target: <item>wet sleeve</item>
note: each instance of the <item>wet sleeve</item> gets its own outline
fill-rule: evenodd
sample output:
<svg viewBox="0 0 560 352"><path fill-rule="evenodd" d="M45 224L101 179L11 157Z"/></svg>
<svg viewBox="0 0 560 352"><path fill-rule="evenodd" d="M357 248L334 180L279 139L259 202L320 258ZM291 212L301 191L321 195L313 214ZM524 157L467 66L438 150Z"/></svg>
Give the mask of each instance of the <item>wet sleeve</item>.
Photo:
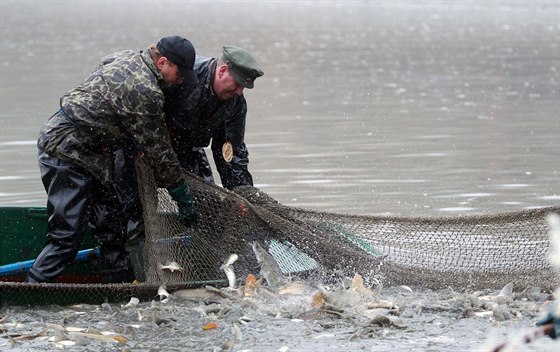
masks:
<svg viewBox="0 0 560 352"><path fill-rule="evenodd" d="M223 187L231 189L241 185L253 185L253 179L248 169L249 159L249 153L244 142L245 127L247 108L245 98L241 97L233 112L215 134L212 139L212 151L217 170L219 172ZM233 159L227 163L222 154L222 149L225 142L230 142L233 147Z"/></svg>
<svg viewBox="0 0 560 352"><path fill-rule="evenodd" d="M168 188L176 184L182 179L181 171L177 157L172 148L170 136L165 121L163 110L164 98L162 93L158 92L146 92L135 104L131 104L132 110L127 113L123 123L124 127L138 148L144 152L144 156L154 172L155 179L159 187Z"/></svg>
<svg viewBox="0 0 560 352"><path fill-rule="evenodd" d="M191 150L190 146L189 133L195 127L190 124L191 119L189 117L198 113L196 109L196 102L200 93L198 90L194 92L190 92L182 86L166 94L164 110L167 127L169 131L172 145L182 167L189 170Z"/></svg>

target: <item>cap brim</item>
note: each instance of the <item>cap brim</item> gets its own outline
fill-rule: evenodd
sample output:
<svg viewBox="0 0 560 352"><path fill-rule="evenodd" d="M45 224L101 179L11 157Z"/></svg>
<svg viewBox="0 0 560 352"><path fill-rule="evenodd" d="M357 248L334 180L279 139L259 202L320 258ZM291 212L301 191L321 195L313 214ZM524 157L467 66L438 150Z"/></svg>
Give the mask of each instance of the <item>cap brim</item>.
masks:
<svg viewBox="0 0 560 352"><path fill-rule="evenodd" d="M254 80L250 80L246 79L243 75L239 74L236 70L229 66L229 71L230 71L237 83L245 88L250 89L254 88Z"/></svg>
<svg viewBox="0 0 560 352"><path fill-rule="evenodd" d="M179 72L183 81L183 84L196 84L198 83L198 79L194 71L191 69L186 68L179 66Z"/></svg>

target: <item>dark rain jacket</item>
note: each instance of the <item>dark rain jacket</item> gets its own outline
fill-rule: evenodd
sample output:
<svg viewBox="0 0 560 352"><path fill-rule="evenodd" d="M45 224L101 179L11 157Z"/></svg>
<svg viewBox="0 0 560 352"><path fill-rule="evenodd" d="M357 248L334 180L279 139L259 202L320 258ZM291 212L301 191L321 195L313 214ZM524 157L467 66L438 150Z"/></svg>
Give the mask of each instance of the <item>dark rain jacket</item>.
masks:
<svg viewBox="0 0 560 352"><path fill-rule="evenodd" d="M192 165L202 158L207 161L203 148L207 147L211 144L214 161L223 186L230 189L240 185L253 185L252 177L248 170L248 152L244 141L247 106L244 96L237 96L221 102L211 89L217 63L216 58L197 57L194 68L199 81L195 89L184 86L179 86L166 97L166 118L172 139L173 146L182 167L203 176L212 181L211 170L208 164L209 176L195 170L200 166ZM225 142L230 142L233 147L233 159L228 164L222 155L222 148Z"/></svg>
<svg viewBox="0 0 560 352"><path fill-rule="evenodd" d="M164 96L161 86L163 78L151 58L151 50L139 53L129 50L118 52L103 58L101 63L86 79L81 85L62 96L60 100L61 111L50 118L41 130L37 147L51 155L78 165L88 171L103 183L108 184L113 181L114 164L112 151L121 148L125 140L130 139L144 151L145 158L153 170L157 170L154 175L160 187L169 188L179 183L182 177L179 162L173 150L163 114Z"/></svg>

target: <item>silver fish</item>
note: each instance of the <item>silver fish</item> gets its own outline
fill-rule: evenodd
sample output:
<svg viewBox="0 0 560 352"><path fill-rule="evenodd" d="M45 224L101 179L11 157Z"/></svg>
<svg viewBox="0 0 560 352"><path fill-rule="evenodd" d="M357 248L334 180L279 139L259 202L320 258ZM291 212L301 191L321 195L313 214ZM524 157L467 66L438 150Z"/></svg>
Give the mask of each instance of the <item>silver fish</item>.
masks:
<svg viewBox="0 0 560 352"><path fill-rule="evenodd" d="M161 285L158 289L157 295L159 296L161 302L163 303L167 303L169 300L171 296L167 290L165 285Z"/></svg>
<svg viewBox="0 0 560 352"><path fill-rule="evenodd" d="M164 265L158 263L158 269L162 271L164 270L168 270L172 272L172 273L176 271L182 272L183 270L183 269L177 262L173 261L169 261Z"/></svg>
<svg viewBox="0 0 560 352"><path fill-rule="evenodd" d="M225 263L221 266L220 265L220 269L224 271L228 279L228 287L231 289L235 289L236 283L236 276L234 270L233 272L232 264L238 259L238 255L236 254L231 254L227 259Z"/></svg>
<svg viewBox="0 0 560 352"><path fill-rule="evenodd" d="M510 282L502 288L503 289L499 292L498 296L506 297L512 296L513 290L513 282Z"/></svg>
<svg viewBox="0 0 560 352"><path fill-rule="evenodd" d="M224 343L222 347L223 350L230 350L234 348L236 342L240 342L242 339L242 333L240 329L238 324L234 323L233 324L233 336L225 342Z"/></svg>
<svg viewBox="0 0 560 352"><path fill-rule="evenodd" d="M488 295L480 296L477 298L483 301L491 301L501 303L508 302L513 299L513 282L510 282L502 288L500 292L496 295Z"/></svg>
<svg viewBox="0 0 560 352"><path fill-rule="evenodd" d="M107 343L127 343L128 341L127 337L110 332L99 334L95 334L83 332L73 332L68 334L69 339L76 342L76 340L81 342L83 338L87 338Z"/></svg>
<svg viewBox="0 0 560 352"><path fill-rule="evenodd" d="M83 345L87 344L88 340L86 339L92 339L107 343L109 342L118 343L127 343L128 339L122 335L117 334L109 331L102 332L92 327L85 328L73 327L65 327L59 324L47 323L44 326L54 330L54 336L49 339L49 340L60 346Z"/></svg>
<svg viewBox="0 0 560 352"><path fill-rule="evenodd" d="M312 288L305 283L301 281L293 281L283 286L279 288L278 287L277 293L280 295L306 295Z"/></svg>
<svg viewBox="0 0 560 352"><path fill-rule="evenodd" d="M260 267L260 274L266 281L270 289L275 291L279 289L280 287L285 286L288 282L287 278L283 274L277 262L259 243L255 241L252 245L253 252Z"/></svg>
<svg viewBox="0 0 560 352"><path fill-rule="evenodd" d="M206 289L202 288L195 288L193 289L184 289L178 290L173 292L173 296L180 299L195 301L203 301L212 300L223 297L217 292L210 291Z"/></svg>
<svg viewBox="0 0 560 352"><path fill-rule="evenodd" d="M127 308L137 306L139 303L139 299L135 297L131 297L130 301L125 305L121 305L122 308Z"/></svg>

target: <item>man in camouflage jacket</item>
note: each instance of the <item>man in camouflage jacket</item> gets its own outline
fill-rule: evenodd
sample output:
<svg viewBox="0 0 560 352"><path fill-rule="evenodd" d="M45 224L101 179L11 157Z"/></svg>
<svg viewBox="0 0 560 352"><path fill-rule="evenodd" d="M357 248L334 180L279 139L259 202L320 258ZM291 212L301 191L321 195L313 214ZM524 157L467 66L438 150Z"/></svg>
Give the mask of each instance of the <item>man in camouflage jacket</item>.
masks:
<svg viewBox="0 0 560 352"><path fill-rule="evenodd" d="M162 38L157 44L142 52L128 50L115 53L102 59L101 63L86 79L81 85L62 96L60 100L60 110L51 117L41 130L38 142L40 171L43 183L48 194L48 223L47 244L37 258L27 277L27 282L52 282L75 257L89 222L94 225L94 233L100 245L100 261L105 282L131 282L133 278L131 263L125 247L126 231L124 227L122 209L112 186L114 169L114 151L122 147L125 140L131 141L136 149L143 152L144 157L152 169L159 186L167 188L179 207L179 218L188 227L197 219L196 209L187 184L183 177L178 159L172 148L163 113L164 101L163 89L170 84L194 84L198 81L192 69L195 58L195 49L187 39L176 36Z"/></svg>
<svg viewBox="0 0 560 352"><path fill-rule="evenodd" d="M243 92L244 88L253 89L255 79L264 74L252 55L244 49L232 46L224 46L220 58L205 57L197 57L193 67L198 79L198 84L193 88L187 85L177 85L166 91L166 103L165 108L166 120L172 139L173 147L183 168L210 182L214 182L213 173L204 148L211 145L214 160L223 186L244 196L254 198L254 194L264 194L253 187L253 180L248 168L248 152L244 141L247 105ZM143 236L143 220L133 161L134 148L128 143L117 154L115 183L119 187L123 206L127 215L129 237Z"/></svg>

